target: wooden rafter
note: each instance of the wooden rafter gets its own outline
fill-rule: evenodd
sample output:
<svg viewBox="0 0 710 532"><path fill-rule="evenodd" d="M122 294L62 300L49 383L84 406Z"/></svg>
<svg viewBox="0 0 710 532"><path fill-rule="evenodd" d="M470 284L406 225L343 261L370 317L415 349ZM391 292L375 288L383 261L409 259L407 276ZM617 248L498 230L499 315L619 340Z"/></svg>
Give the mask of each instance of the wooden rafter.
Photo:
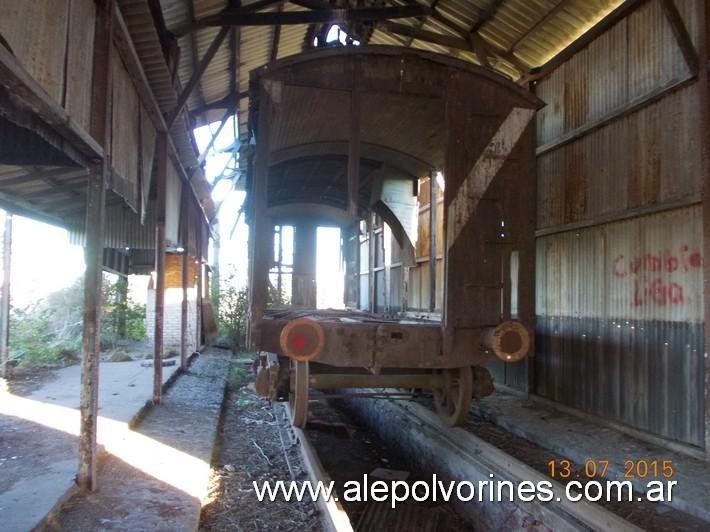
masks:
<svg viewBox="0 0 710 532"><path fill-rule="evenodd" d="M491 56L498 57L514 66L518 71L523 72L527 71L528 67L524 63L511 53L510 53L499 45L488 40L478 32L472 32L468 29L463 27L446 17L439 10L435 9L432 12L431 17L445 26L465 40L469 42L474 34L481 37L480 42L485 49L486 53Z"/></svg>
<svg viewBox="0 0 710 532"><path fill-rule="evenodd" d="M506 0L493 0L492 4L486 9L482 10L482 11L478 18L471 27L470 32L475 34L481 30L489 21L493 19L504 2Z"/></svg>
<svg viewBox="0 0 710 532"><path fill-rule="evenodd" d="M567 0L560 0L557 4L532 26L527 30L525 31L508 47L507 52L512 53L517 49L522 42L537 31L541 27L551 20L562 10L563 10Z"/></svg>
<svg viewBox="0 0 710 532"><path fill-rule="evenodd" d="M249 94L248 91L242 91L238 93L230 93L218 100L190 110L193 116L198 115L214 109L228 109L234 106L235 102L243 98L247 98Z"/></svg>
<svg viewBox="0 0 710 532"><path fill-rule="evenodd" d="M426 16L431 12L427 6L416 4L418 5L395 6L379 8L317 9L319 10L268 13L228 9L216 15L205 18L197 22L197 27L227 26L295 25L300 24L344 24L360 22Z"/></svg>
<svg viewBox="0 0 710 532"><path fill-rule="evenodd" d="M682 53L689 70L693 75L697 75L699 71L699 57L686 26L678 10L674 0L660 0L661 7L665 17L669 24Z"/></svg>
<svg viewBox="0 0 710 532"><path fill-rule="evenodd" d="M281 27L280 25L276 25L273 30L273 33L271 46L269 59L271 63L276 60L278 56L279 44L280 43ZM280 3L278 7L278 11L280 14L283 10L283 3Z"/></svg>
<svg viewBox="0 0 710 532"><path fill-rule="evenodd" d="M191 55L192 68L193 72L197 70L199 63L197 48L197 42L194 33L189 36L190 41ZM194 12L194 3L190 0L185 3L187 3L188 9L188 14L192 24L196 20ZM198 98L202 106L205 103L202 97L202 95L198 90Z"/></svg>
<svg viewBox="0 0 710 532"><path fill-rule="evenodd" d="M416 26L418 30L423 30L424 26L426 22L426 17L422 17L418 22L417 26ZM406 47L410 47L415 39L413 36L410 36L405 45ZM436 8L440 0L432 0L432 1L429 7L432 9Z"/></svg>
<svg viewBox="0 0 710 532"><path fill-rule="evenodd" d="M388 21L377 24L379 28L392 34L409 37L413 40L420 40L446 47L475 53L475 50L471 42L459 37L452 36L426 30L418 29L414 27Z"/></svg>
<svg viewBox="0 0 710 532"><path fill-rule="evenodd" d="M204 72L225 39L230 32L230 28L224 25L220 30L200 61L197 68L193 73L190 79L180 95L176 106L166 121L167 128L170 129L179 115L193 90L199 82Z"/></svg>

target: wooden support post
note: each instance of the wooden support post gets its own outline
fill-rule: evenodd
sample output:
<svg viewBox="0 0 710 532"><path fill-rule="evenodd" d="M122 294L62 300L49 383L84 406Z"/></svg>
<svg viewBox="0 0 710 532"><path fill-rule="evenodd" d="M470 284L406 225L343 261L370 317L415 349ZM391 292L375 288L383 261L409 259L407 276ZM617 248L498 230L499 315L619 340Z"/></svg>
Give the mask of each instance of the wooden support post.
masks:
<svg viewBox="0 0 710 532"><path fill-rule="evenodd" d="M391 246L392 248L391 230L387 224L383 223L382 228L381 251L383 259L384 273L384 284L382 292L384 297L383 308L384 314L389 315L391 310Z"/></svg>
<svg viewBox="0 0 710 532"><path fill-rule="evenodd" d="M97 486L97 440L102 287L103 236L105 219L106 183L111 168L112 114L113 110L112 67L115 57L113 42L114 24L114 2L110 0L98 8L94 46L91 124L92 137L103 141L104 156L101 163L90 169L87 186L84 253L85 259L81 376L80 391L80 418L77 484L83 491L94 491Z"/></svg>
<svg viewBox="0 0 710 532"><path fill-rule="evenodd" d="M277 229L279 237L278 241L277 262L277 290L280 296L283 289L282 271L283 253L283 232L284 226L280 224Z"/></svg>
<svg viewBox="0 0 710 532"><path fill-rule="evenodd" d="M368 309L370 312L374 312L376 308L375 272L374 270L376 262L375 261L375 256L376 250L374 228L375 216L372 211L368 211L367 219L368 241Z"/></svg>
<svg viewBox="0 0 710 532"><path fill-rule="evenodd" d="M12 238L12 214L6 211L3 238L3 263L3 274L2 289L0 305L0 378L6 378L9 373L8 367L9 347L10 290L11 262Z"/></svg>
<svg viewBox="0 0 710 532"><path fill-rule="evenodd" d="M251 198L249 228L249 329L248 344L251 349L256 349L260 342L259 325L268 301L268 276L273 260L273 223L267 212L267 203L269 156L270 150L269 141L272 118L272 103L270 95L262 85L259 98L260 103L256 141L256 151L251 184Z"/></svg>
<svg viewBox="0 0 710 532"><path fill-rule="evenodd" d="M361 107L360 103L361 97L358 85L359 72L358 68L359 66L356 61L355 68L355 77L351 94L350 117L350 133L348 147L348 159L347 176L348 196L347 211L351 220L357 219L359 192L360 148L360 123Z"/></svg>
<svg viewBox="0 0 710 532"><path fill-rule="evenodd" d="M360 278L360 222L358 221L352 225L352 231L351 236L354 240L355 252L355 256L353 278L355 285L355 303L354 307L359 310L360 306L361 295Z"/></svg>
<svg viewBox="0 0 710 532"><path fill-rule="evenodd" d="M87 201L85 259L86 265L84 285L84 295L80 413L79 466L77 480L81 489L93 491L96 487L96 475L97 453L96 444L98 409L98 397L102 290L103 229L105 214L105 168L94 170L89 177Z"/></svg>
<svg viewBox="0 0 710 532"><path fill-rule="evenodd" d="M203 255L202 251L203 241L203 229L201 222L197 230L195 265L196 269L196 329L195 333L196 335L195 342L196 349L198 352L202 345L202 307L203 285Z"/></svg>
<svg viewBox="0 0 710 532"><path fill-rule="evenodd" d="M187 241L183 243L182 266L181 277L182 291L181 314L181 343L180 354L181 368L186 371L187 368L189 339L188 322L188 297L189 275L190 266L189 261L190 256Z"/></svg>
<svg viewBox="0 0 710 532"><path fill-rule="evenodd" d="M154 368L153 383L153 404L159 404L162 396L162 371L164 316L165 274L165 238L167 167L168 162L167 153L167 133L159 133L156 146L157 170L157 199L156 203L157 215L155 234L155 267L156 271L155 292L155 319L153 364Z"/></svg>
<svg viewBox="0 0 710 532"><path fill-rule="evenodd" d="M701 144L703 183L704 192L703 197L703 242L705 250L710 249L710 90L710 26L710 7L707 2L699 2L698 7L702 30L699 46L700 56L700 67L699 72L701 103L701 132L703 140ZM710 261L706 260L704 264L704 334L705 338L704 359L704 438L706 459L710 461L710 359L708 346L710 337L710 286Z"/></svg>
<svg viewBox="0 0 710 532"><path fill-rule="evenodd" d="M408 312L409 306L409 296L410 274L411 267L403 265L402 268L402 307L401 312L404 313Z"/></svg>
<svg viewBox="0 0 710 532"><path fill-rule="evenodd" d="M302 222L295 226L294 261L293 268L292 303L294 307L316 308L316 295L317 291L316 282L316 261L317 227L314 223Z"/></svg>
<svg viewBox="0 0 710 532"><path fill-rule="evenodd" d="M437 232L437 185L434 171L429 173L430 195L430 206L429 217L430 233L429 244L430 248L429 259L429 266L430 270L429 281L429 291L430 297L429 308L429 312L434 312L436 307L436 254Z"/></svg>

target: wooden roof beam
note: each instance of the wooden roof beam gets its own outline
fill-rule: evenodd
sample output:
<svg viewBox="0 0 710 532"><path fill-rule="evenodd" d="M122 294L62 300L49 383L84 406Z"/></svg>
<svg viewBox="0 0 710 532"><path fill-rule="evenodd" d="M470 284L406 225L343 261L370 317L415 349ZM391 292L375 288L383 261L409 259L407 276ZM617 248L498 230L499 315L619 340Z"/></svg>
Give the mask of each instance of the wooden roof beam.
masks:
<svg viewBox="0 0 710 532"><path fill-rule="evenodd" d="M274 26L271 46L269 59L272 63L277 59L280 41L281 29L280 25ZM283 10L283 2L278 5L278 11L280 14Z"/></svg>
<svg viewBox="0 0 710 532"><path fill-rule="evenodd" d="M483 66L489 67L490 65L487 59L487 50L484 50L485 45L474 35L469 36L471 40L466 40L461 38L420 29L414 27L387 21L386 22L378 23L378 27L392 34L409 37L413 40L420 40L446 47L475 53Z"/></svg>
<svg viewBox="0 0 710 532"><path fill-rule="evenodd" d="M426 22L426 17L422 17L419 21L417 25L417 29L419 30L423 30L424 25ZM429 5L430 9L436 9L438 2L439 4L439 0L432 0L431 4ZM414 37L410 37L407 42L405 46L410 47L415 39Z"/></svg>
<svg viewBox="0 0 710 532"><path fill-rule="evenodd" d="M220 30L200 61L199 65L184 88L178 99L177 105L166 120L166 125L168 130L170 129L179 115L187 101L190 95L199 82L204 72L225 39L230 32L229 26L223 26Z"/></svg>
<svg viewBox="0 0 710 532"><path fill-rule="evenodd" d="M488 22L493 19L504 2L506 0L493 0L492 4L487 9L483 9L480 15L470 30L471 33L477 33Z"/></svg>
<svg viewBox="0 0 710 532"><path fill-rule="evenodd" d="M672 31L679 46L689 70L692 75L697 75L699 71L699 60L698 53L694 46L687 28L678 10L674 0L660 0L661 7L665 17L669 23Z"/></svg>
<svg viewBox="0 0 710 532"><path fill-rule="evenodd" d="M466 28L460 26L443 15L437 9L433 9L431 15L433 19L439 22L468 42L472 39L481 39L478 41L488 55L499 58L511 64L520 72L525 72L529 69L524 63L513 54L496 44L487 40L479 33L470 31ZM474 51L470 46L469 51Z"/></svg>
<svg viewBox="0 0 710 532"><path fill-rule="evenodd" d="M535 24L525 31L509 46L507 50L509 53L513 53L519 46L522 42L553 18L563 9L568 0L561 0L549 11L539 20Z"/></svg>
<svg viewBox="0 0 710 532"><path fill-rule="evenodd" d="M224 26L246 26L316 24L345 24L359 22L428 16L431 11L426 5L410 5L375 8L320 9L308 11L282 12L267 13L248 11L244 8L240 9L226 9L219 14L202 19L197 22L197 27Z"/></svg>
<svg viewBox="0 0 710 532"><path fill-rule="evenodd" d="M220 99L207 103L202 106L192 109L191 112L193 115L198 115L214 109L231 109L236 104L234 103L243 98L248 97L249 93L248 91L242 91L238 93L231 93Z"/></svg>

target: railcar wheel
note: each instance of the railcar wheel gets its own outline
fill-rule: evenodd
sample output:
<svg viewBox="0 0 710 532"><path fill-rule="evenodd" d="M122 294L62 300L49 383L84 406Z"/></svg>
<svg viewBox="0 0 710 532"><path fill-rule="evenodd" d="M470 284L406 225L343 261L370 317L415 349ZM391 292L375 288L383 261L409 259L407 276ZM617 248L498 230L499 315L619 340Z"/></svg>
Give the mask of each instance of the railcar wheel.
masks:
<svg viewBox="0 0 710 532"><path fill-rule="evenodd" d="M293 426L305 428L307 420L309 395L309 364L307 361L303 362L291 360L290 367L290 378L289 401L291 413L291 422Z"/></svg>
<svg viewBox="0 0 710 532"><path fill-rule="evenodd" d="M438 414L443 421L450 426L460 425L465 419L469 411L472 397L473 375L471 367L466 367L440 370L440 372L444 377L444 386L433 390L434 400L435 406Z"/></svg>

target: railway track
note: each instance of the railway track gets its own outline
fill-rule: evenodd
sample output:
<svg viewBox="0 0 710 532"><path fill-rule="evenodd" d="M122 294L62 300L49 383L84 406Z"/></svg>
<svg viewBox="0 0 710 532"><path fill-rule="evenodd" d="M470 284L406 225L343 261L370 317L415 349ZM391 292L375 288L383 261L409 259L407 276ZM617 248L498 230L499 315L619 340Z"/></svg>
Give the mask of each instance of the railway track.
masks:
<svg viewBox="0 0 710 532"><path fill-rule="evenodd" d="M640 528L599 505L587 502L571 502L564 497L564 486L464 429L445 426L435 413L424 406L410 401L377 400L359 402L364 407L371 407L380 413L375 416L382 421L378 434L385 442L398 441L397 451L408 449L407 461L422 467L422 472L439 474L440 478L477 481L492 473L499 479L509 480L515 483L526 481L551 481L555 499L551 503L531 502L512 506L508 503L467 503L467 508L459 502L457 510L469 520L473 514L473 527L489 528L507 515L507 522L500 521L497 528L503 525L525 528L533 524L546 526L552 529L582 530L632 531ZM280 426L298 446L310 481L328 484L332 480L309 436L309 430L290 426L289 404L279 403L274 406ZM335 499L327 500L322 497L317 503L325 530L350 531L358 528L358 523L353 523L346 507Z"/></svg>

